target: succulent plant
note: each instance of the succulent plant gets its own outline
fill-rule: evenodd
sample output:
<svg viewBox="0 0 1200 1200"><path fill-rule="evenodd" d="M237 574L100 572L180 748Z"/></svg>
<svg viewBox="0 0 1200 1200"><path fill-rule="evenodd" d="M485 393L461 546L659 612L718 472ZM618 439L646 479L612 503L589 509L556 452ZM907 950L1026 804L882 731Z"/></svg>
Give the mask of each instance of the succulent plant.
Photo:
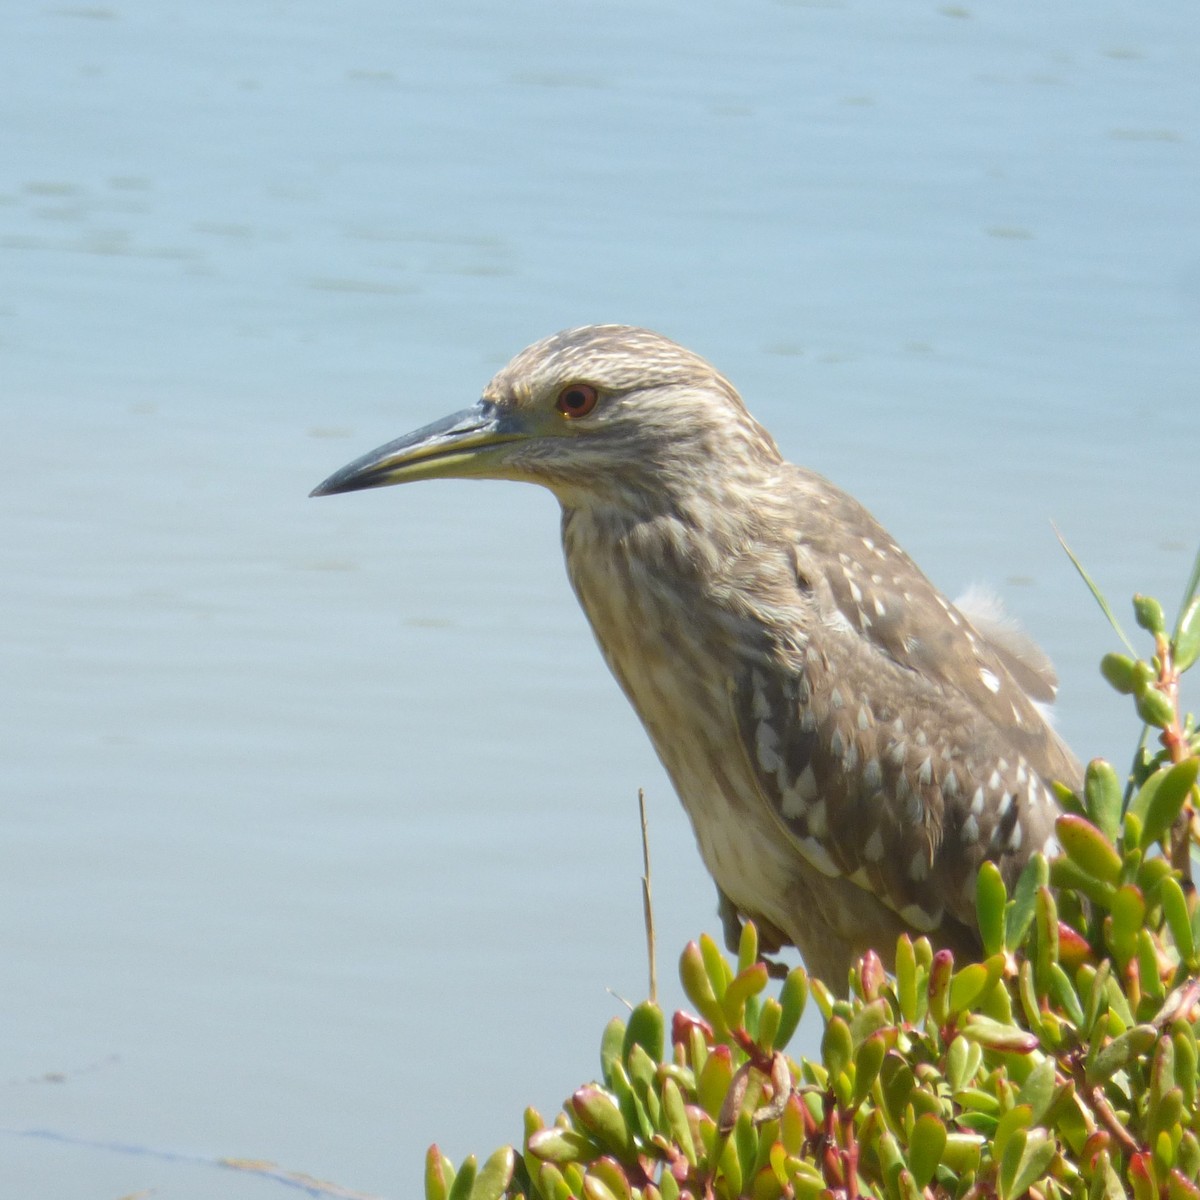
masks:
<svg viewBox="0 0 1200 1200"><path fill-rule="evenodd" d="M1088 765L1082 795L1062 790L1057 833L1063 852L1051 862L1035 856L1010 895L996 867L986 863L976 882L982 960L963 963L923 939L898 941L894 976L869 952L852 972L846 1001L797 966L774 993L753 925L745 926L735 964L705 935L680 956L680 977L696 1014L676 1013L669 1026L656 1004L647 1001L603 1031L599 1080L578 1088L551 1123L527 1109L523 1146L501 1148L480 1167L472 1157L456 1168L433 1146L426 1161L426 1200L499 1200L503 1197L604 1200L885 1198L889 1200L1066 1200L1200 1200L1200 906L1191 879L1191 848L1198 839L1200 743L1192 717L1180 718L1178 677L1200 657L1200 599L1194 576L1182 615L1169 634L1161 604L1135 597L1135 618L1155 640L1152 656L1107 655L1101 671L1117 690L1130 695L1146 727L1127 780L1102 759ZM790 1058L785 1051L809 1002L825 1020L819 1059Z"/></svg>

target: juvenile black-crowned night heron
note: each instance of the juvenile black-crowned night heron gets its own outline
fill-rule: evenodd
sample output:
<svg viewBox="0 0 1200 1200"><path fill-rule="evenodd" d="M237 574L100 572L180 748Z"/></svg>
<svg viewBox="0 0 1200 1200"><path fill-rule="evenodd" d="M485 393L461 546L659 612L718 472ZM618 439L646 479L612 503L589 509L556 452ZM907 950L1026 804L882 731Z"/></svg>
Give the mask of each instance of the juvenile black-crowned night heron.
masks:
<svg viewBox="0 0 1200 1200"><path fill-rule="evenodd" d="M945 599L863 507L819 475L784 461L770 435L749 415L734 387L699 356L644 328L607 325L563 331L524 350L490 382L478 404L381 447L335 473L312 493L323 495L445 476L509 479L543 484L560 500L566 569L605 658L646 728L692 822L702 856L718 887L723 915L755 918L767 951L794 943L812 970L841 990L854 957L873 947L890 963L898 933L913 930L962 953L975 950L974 882L982 860L996 860L1010 884L1032 852L1054 848L1052 779L1079 785L1079 766L1038 707L1055 695L1054 673L1038 650L993 615L969 616Z"/></svg>

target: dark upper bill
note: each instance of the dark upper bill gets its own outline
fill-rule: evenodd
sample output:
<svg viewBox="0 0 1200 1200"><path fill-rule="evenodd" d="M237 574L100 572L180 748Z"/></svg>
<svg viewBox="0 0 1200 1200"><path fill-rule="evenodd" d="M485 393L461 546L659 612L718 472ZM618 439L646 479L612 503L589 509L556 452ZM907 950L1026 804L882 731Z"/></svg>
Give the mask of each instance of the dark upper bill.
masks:
<svg viewBox="0 0 1200 1200"><path fill-rule="evenodd" d="M321 496L391 485L420 479L487 474L490 450L524 436L513 415L497 410L495 405L482 401L473 407L450 415L367 453L334 473L311 492L310 496Z"/></svg>

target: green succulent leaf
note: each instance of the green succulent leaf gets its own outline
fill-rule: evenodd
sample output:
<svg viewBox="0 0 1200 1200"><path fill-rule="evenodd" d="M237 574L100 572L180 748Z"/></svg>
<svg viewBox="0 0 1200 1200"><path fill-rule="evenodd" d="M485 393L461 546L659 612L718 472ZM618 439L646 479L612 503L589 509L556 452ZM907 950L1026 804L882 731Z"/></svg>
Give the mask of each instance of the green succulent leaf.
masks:
<svg viewBox="0 0 1200 1200"><path fill-rule="evenodd" d="M1175 1086L1175 1043L1173 1038L1159 1038L1154 1050L1154 1055L1150 1070L1150 1088L1146 1100L1146 1109L1152 1121L1165 1095ZM1184 1102L1182 1090L1180 1096L1180 1103Z"/></svg>
<svg viewBox="0 0 1200 1200"><path fill-rule="evenodd" d="M733 1139L725 1139L723 1146L719 1148L718 1169L725 1177L725 1184L730 1196L740 1196L743 1190L743 1175L741 1165Z"/></svg>
<svg viewBox="0 0 1200 1200"><path fill-rule="evenodd" d="M1002 975L1004 968L1003 954L995 954L985 963L968 964L954 975L949 992L949 1011L952 1016L980 1006Z"/></svg>
<svg viewBox="0 0 1200 1200"><path fill-rule="evenodd" d="M1158 1109L1152 1116L1150 1135L1154 1163L1159 1173L1166 1175L1175 1165L1177 1149L1182 1139L1182 1128L1179 1122L1183 1112L1182 1100L1179 1089L1175 1088L1165 1095Z"/></svg>
<svg viewBox="0 0 1200 1200"><path fill-rule="evenodd" d="M1138 866L1135 877L1135 882L1151 905L1157 901L1158 893L1162 882L1172 874L1173 869L1169 860L1161 856L1148 856ZM1130 860L1133 861L1134 856L1130 854Z"/></svg>
<svg viewBox="0 0 1200 1200"><path fill-rule="evenodd" d="M1039 889L1037 899L1037 936L1034 979L1038 996L1043 997L1049 992L1051 967L1059 960L1059 924L1057 906L1053 893L1047 886Z"/></svg>
<svg viewBox="0 0 1200 1200"><path fill-rule="evenodd" d="M886 1055L880 1073L880 1078L885 1109L892 1125L898 1127L904 1124L904 1116L915 1086L913 1071L898 1053L892 1052Z"/></svg>
<svg viewBox="0 0 1200 1200"><path fill-rule="evenodd" d="M964 1039L966 1047L965 1077L967 1081L975 1080L979 1076L983 1060L983 1048L977 1043Z"/></svg>
<svg viewBox="0 0 1200 1200"><path fill-rule="evenodd" d="M989 1049L998 1051L1022 1054L1031 1052L1039 1046L1037 1036L1016 1026L1004 1024L977 1014L972 1014L960 1030L963 1036Z"/></svg>
<svg viewBox="0 0 1200 1200"><path fill-rule="evenodd" d="M621 1050L623 1058L628 1059L634 1046L640 1046L654 1062L661 1062L665 1051L666 1036L664 1015L658 1005L645 1000L633 1009L623 1033Z"/></svg>
<svg viewBox="0 0 1200 1200"><path fill-rule="evenodd" d="M1016 1105L1008 1110L1001 1118L997 1127L994 1140L994 1154L999 1159L1003 1159L1013 1138L1028 1129L1032 1124L1032 1109L1027 1105Z"/></svg>
<svg viewBox="0 0 1200 1200"><path fill-rule="evenodd" d="M1105 883L1114 884L1119 880L1122 868L1122 860L1112 843L1100 829L1089 820L1073 814L1064 814L1056 819L1055 831L1063 850L1080 869Z"/></svg>
<svg viewBox="0 0 1200 1200"><path fill-rule="evenodd" d="M980 934L985 956L990 956L1004 951L1007 891L999 868L990 860L984 860L976 879L976 908Z"/></svg>
<svg viewBox="0 0 1200 1200"><path fill-rule="evenodd" d="M822 1039L822 1058L832 1080L845 1073L853 1058L853 1043L848 1024L841 1018L834 1015L827 1024Z"/></svg>
<svg viewBox="0 0 1200 1200"><path fill-rule="evenodd" d="M711 1025L718 1036L722 1036L728 1032L723 1013L711 980L700 944L694 941L686 946L680 957L679 975L686 994L703 1018Z"/></svg>
<svg viewBox="0 0 1200 1200"><path fill-rule="evenodd" d="M757 927L753 921L745 921L742 925L739 940L737 959L737 971L740 973L759 961L759 943Z"/></svg>
<svg viewBox="0 0 1200 1200"><path fill-rule="evenodd" d="M730 1029L744 1026L747 1005L750 999L762 991L769 981L769 971L766 963L759 961L740 971L729 983L721 1000L721 1008Z"/></svg>
<svg viewBox="0 0 1200 1200"><path fill-rule="evenodd" d="M747 1112L740 1116L735 1129L733 1139L737 1154L739 1164L743 1178L752 1178L757 1172L758 1165L759 1137L758 1132L753 1123L752 1114Z"/></svg>
<svg viewBox="0 0 1200 1200"><path fill-rule="evenodd" d="M888 1038L880 1031L871 1035L860 1044L855 1055L854 1086L852 1101L856 1107L861 1106L867 1098L880 1074L882 1064L888 1049Z"/></svg>
<svg viewBox="0 0 1200 1200"><path fill-rule="evenodd" d="M602 1076L607 1083L610 1079L613 1065L620 1062L623 1056L626 1037L626 1026L619 1018L615 1017L608 1022L602 1035L600 1055Z"/></svg>
<svg viewBox="0 0 1200 1200"><path fill-rule="evenodd" d="M656 1088L657 1083L659 1063L654 1060L639 1043L634 1043L630 1048L626 1061L629 1078L635 1088L639 1089L639 1094L643 1094L649 1089Z"/></svg>
<svg viewBox="0 0 1200 1200"><path fill-rule="evenodd" d="M1020 875L1009 906L1005 942L1008 951L1014 951L1021 945L1035 917L1038 890L1050 882L1050 870L1045 856L1039 853L1032 856Z"/></svg>
<svg viewBox="0 0 1200 1200"><path fill-rule="evenodd" d="M1100 668L1102 676L1119 694L1132 694L1137 686L1136 660L1129 656L1116 653L1108 653L1101 658Z"/></svg>
<svg viewBox="0 0 1200 1200"><path fill-rule="evenodd" d="M1175 720L1175 709L1169 698L1155 686L1149 686L1135 697L1135 707L1140 718L1148 725L1162 729L1169 727Z"/></svg>
<svg viewBox="0 0 1200 1200"><path fill-rule="evenodd" d="M789 972L782 986L779 997L782 1013L773 1044L775 1049L779 1050L786 1046L797 1029L804 1012L808 996L808 977L803 968L796 967Z"/></svg>
<svg viewBox="0 0 1200 1200"><path fill-rule="evenodd" d="M1154 1167L1150 1155L1143 1152L1137 1152L1130 1156L1129 1179L1132 1186L1134 1200L1155 1200L1159 1197L1160 1189L1155 1177Z"/></svg>
<svg viewBox="0 0 1200 1200"><path fill-rule="evenodd" d="M897 1138L890 1130L885 1128L882 1132L877 1142L876 1149L883 1171L885 1179L893 1188L900 1172L905 1169L905 1158Z"/></svg>
<svg viewBox="0 0 1200 1200"><path fill-rule="evenodd" d="M791 1168L789 1180L795 1192L796 1200L818 1200L826 1191L823 1177L811 1164L797 1160L794 1164L788 1163Z"/></svg>
<svg viewBox="0 0 1200 1200"><path fill-rule="evenodd" d="M1130 1028L1136 1024L1128 997L1117 978L1110 972L1106 978L1105 987L1105 998L1108 1004L1110 1018L1119 1024L1121 1029Z"/></svg>
<svg viewBox="0 0 1200 1200"><path fill-rule="evenodd" d="M979 1169L986 1141L982 1136L972 1133L954 1132L948 1134L942 1157L943 1164L960 1176L964 1176L976 1173Z"/></svg>
<svg viewBox="0 0 1200 1200"><path fill-rule="evenodd" d="M662 1095L664 1116L666 1121L667 1131L673 1144L684 1156L690 1166L694 1168L698 1161L695 1145L683 1095L676 1081L669 1077L664 1082Z"/></svg>
<svg viewBox="0 0 1200 1200"><path fill-rule="evenodd" d="M1195 1034L1186 1022L1178 1022L1172 1035L1175 1054L1175 1079L1182 1092L1185 1104L1190 1110L1195 1108L1197 1100L1197 1044Z"/></svg>
<svg viewBox="0 0 1200 1200"><path fill-rule="evenodd" d="M586 1085L577 1090L570 1100L571 1109L586 1132L607 1150L621 1157L629 1156L633 1151L633 1139L625 1117L615 1097L604 1089L594 1085Z"/></svg>
<svg viewBox="0 0 1200 1200"><path fill-rule="evenodd" d="M953 954L946 949L935 954L929 976L928 991L929 1010L934 1020L941 1024L945 1024L949 1018L949 995L950 985L953 975Z"/></svg>
<svg viewBox="0 0 1200 1200"><path fill-rule="evenodd" d="M723 1045L715 1047L709 1056L696 1082L696 1099L704 1111L715 1120L721 1112L723 1106L734 1076L734 1068L729 1047Z"/></svg>
<svg viewBox="0 0 1200 1200"><path fill-rule="evenodd" d="M889 1029L894 1030L895 1015L892 1006L886 999L881 998L862 1006L849 1021L849 1027L854 1043L857 1047L863 1040L880 1030Z"/></svg>
<svg viewBox="0 0 1200 1200"><path fill-rule="evenodd" d="M425 1200L448 1200L449 1192L454 1180L455 1174L452 1162L442 1154L438 1146L435 1144L430 1146L426 1154L424 1180L424 1188Z"/></svg>
<svg viewBox="0 0 1200 1200"><path fill-rule="evenodd" d="M960 1114L957 1120L958 1126L962 1129L970 1131L982 1137L986 1142L994 1137L998 1122L995 1116L978 1111L970 1111Z"/></svg>
<svg viewBox="0 0 1200 1200"><path fill-rule="evenodd" d="M1194 970L1197 965L1191 918L1183 891L1177 879L1172 876L1164 879L1158 889L1159 901L1162 905L1165 919L1181 959L1189 969Z"/></svg>
<svg viewBox="0 0 1200 1200"><path fill-rule="evenodd" d="M505 1146L494 1152L478 1171L474 1184L470 1191L470 1200L501 1200L506 1194L514 1175L517 1159L515 1150L510 1146Z"/></svg>
<svg viewBox="0 0 1200 1200"><path fill-rule="evenodd" d="M592 1140L576 1129L552 1126L530 1135L527 1139L527 1148L536 1159L558 1165L589 1161L598 1155L598 1148Z"/></svg>
<svg viewBox="0 0 1200 1200"><path fill-rule="evenodd" d="M1166 620L1164 611L1159 601L1152 597L1135 593L1133 604L1136 619L1139 626L1156 636L1166 632Z"/></svg>
<svg viewBox="0 0 1200 1200"><path fill-rule="evenodd" d="M1123 831L1123 848L1127 859L1132 860L1141 855L1141 844L1142 818L1131 809L1127 809L1122 817Z"/></svg>
<svg viewBox="0 0 1200 1200"><path fill-rule="evenodd" d="M1085 774L1084 793L1088 817L1096 826L1109 842L1115 844L1121 834L1121 818L1123 803L1123 788L1112 765L1104 759L1096 758L1088 764Z"/></svg>
<svg viewBox="0 0 1200 1200"><path fill-rule="evenodd" d="M973 1045L960 1035L953 1037L946 1051L946 1058L945 1077L953 1093L957 1092L966 1086L968 1079L968 1046Z"/></svg>
<svg viewBox="0 0 1200 1200"><path fill-rule="evenodd" d="M1200 757L1194 756L1157 773L1150 779L1159 781L1143 803L1139 803L1151 782L1147 781L1130 808L1142 817L1141 847L1144 849L1163 838L1179 814L1188 794L1195 785L1200 764Z"/></svg>
<svg viewBox="0 0 1200 1200"><path fill-rule="evenodd" d="M714 994L719 1001L722 997L733 977L734 972L715 940L705 932L699 939L700 954Z"/></svg>
<svg viewBox="0 0 1200 1200"><path fill-rule="evenodd" d="M1138 931L1136 950L1143 996L1157 1002L1165 999L1165 987L1160 973L1158 953L1158 948L1149 930L1144 928Z"/></svg>
<svg viewBox="0 0 1200 1200"><path fill-rule="evenodd" d="M1042 1121L1048 1111L1056 1091L1056 1064L1054 1058L1048 1056L1035 1066L1023 1083L1017 1097L1018 1104L1028 1106L1030 1110L1031 1122L1036 1124Z"/></svg>
<svg viewBox="0 0 1200 1200"><path fill-rule="evenodd" d="M909 1141L908 1154L908 1166L917 1188L922 1190L929 1185L942 1158L947 1139L947 1131L942 1121L931 1112L916 1118Z"/></svg>
<svg viewBox="0 0 1200 1200"><path fill-rule="evenodd" d="M474 1155L469 1155L463 1162L455 1175L448 1193L448 1200L469 1200L473 1189L477 1172L477 1161Z"/></svg>
<svg viewBox="0 0 1200 1200"><path fill-rule="evenodd" d="M632 1200L632 1187L626 1171L621 1164L609 1157L602 1157L589 1166L585 1180L585 1195L586 1193L586 1179L589 1177L603 1184L610 1194L620 1200Z"/></svg>
<svg viewBox="0 0 1200 1200"><path fill-rule="evenodd" d="M923 1192L917 1188L911 1172L907 1169L903 1169L898 1173L897 1184L902 1200L923 1200Z"/></svg>
<svg viewBox="0 0 1200 1200"><path fill-rule="evenodd" d="M756 1043L764 1050L769 1052L776 1046L782 1017L782 1009L777 1000L772 997L767 997L762 1000L758 1016L755 1038Z"/></svg>
<svg viewBox="0 0 1200 1200"><path fill-rule="evenodd" d="M562 1171L552 1162L542 1162L531 1175L537 1180L537 1195L540 1200L573 1200L573 1192Z"/></svg>
<svg viewBox="0 0 1200 1200"><path fill-rule="evenodd" d="M1055 859L1050 866L1050 881L1056 888L1080 892L1095 904L1105 909L1111 906L1115 893L1113 885L1098 879L1083 869L1072 859L1064 855Z"/></svg>
<svg viewBox="0 0 1200 1200"><path fill-rule="evenodd" d="M1127 1067L1140 1056L1146 1054L1154 1044L1158 1032L1150 1025L1135 1025L1119 1035L1097 1052L1092 1062L1087 1065L1086 1077L1089 1084L1094 1084L1107 1080L1118 1071Z"/></svg>
<svg viewBox="0 0 1200 1200"><path fill-rule="evenodd" d="M1020 963L1018 977L1018 990L1024 1017L1031 1030L1036 1031L1040 1036L1044 1031L1043 1012L1035 984L1034 963L1027 957Z"/></svg>
<svg viewBox="0 0 1200 1200"><path fill-rule="evenodd" d="M650 1138L653 1134L654 1127L647 1109L635 1088L625 1064L618 1062L613 1065L613 1073L608 1085L616 1099L622 1116L627 1127L634 1137Z"/></svg>
<svg viewBox="0 0 1200 1200"><path fill-rule="evenodd" d="M905 934L898 938L895 965L898 1002L903 1019L913 1025L919 1020L918 1003L919 983L917 973L917 964L912 940Z"/></svg>
<svg viewBox="0 0 1200 1200"><path fill-rule="evenodd" d="M1110 907L1109 940L1118 965L1123 969L1136 954L1137 936L1146 918L1146 903L1141 891L1135 884L1126 884L1115 892Z"/></svg>
<svg viewBox="0 0 1200 1200"><path fill-rule="evenodd" d="M1056 1151L1054 1140L1042 1129L1033 1129L1016 1135L1002 1158L999 1193L1003 1200L1024 1195L1035 1181L1045 1174L1054 1158Z"/></svg>
<svg viewBox="0 0 1200 1200"><path fill-rule="evenodd" d="M814 976L809 979L809 987L810 993L823 1019L828 1020L834 1011L835 997L833 993L829 988L819 977Z"/></svg>
<svg viewBox="0 0 1200 1200"><path fill-rule="evenodd" d="M583 1194L584 1200L629 1200L630 1194L627 1188L623 1193L612 1190L605 1179L595 1174L589 1169L583 1180Z"/></svg>
<svg viewBox="0 0 1200 1200"><path fill-rule="evenodd" d="M1168 1200L1200 1200L1200 1187L1196 1184L1194 1171L1189 1170L1190 1177L1186 1176L1177 1169L1172 1169L1169 1174L1167 1180L1167 1188Z"/></svg>
<svg viewBox="0 0 1200 1200"><path fill-rule="evenodd" d="M785 1104L779 1125L781 1143L786 1153L793 1156L800 1152L806 1137L804 1115L807 1110L803 1107L798 1095L794 1091Z"/></svg>
<svg viewBox="0 0 1200 1200"><path fill-rule="evenodd" d="M1079 995L1075 986L1059 962L1051 966L1050 992L1070 1021L1079 1029L1084 1025L1084 1014Z"/></svg>
<svg viewBox="0 0 1200 1200"><path fill-rule="evenodd" d="M1101 1150L1096 1154L1092 1169L1092 1179L1089 1191L1089 1200L1128 1200L1119 1176L1111 1164L1109 1153L1105 1150Z"/></svg>

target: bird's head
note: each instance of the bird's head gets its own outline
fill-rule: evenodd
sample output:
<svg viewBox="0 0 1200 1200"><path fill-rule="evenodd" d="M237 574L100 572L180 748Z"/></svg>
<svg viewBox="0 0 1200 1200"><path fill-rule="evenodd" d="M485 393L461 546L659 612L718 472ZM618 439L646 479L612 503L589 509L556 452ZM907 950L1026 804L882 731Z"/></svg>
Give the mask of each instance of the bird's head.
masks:
<svg viewBox="0 0 1200 1200"><path fill-rule="evenodd" d="M750 417L733 387L703 359L652 331L628 326L600 325L562 331L525 349L494 377L475 406L453 414L376 449L342 468L312 492L317 496L433 478L462 477L521 480L545 485L567 505L619 496L629 501L697 487L722 471L745 474L778 465L780 456L770 436Z"/></svg>

